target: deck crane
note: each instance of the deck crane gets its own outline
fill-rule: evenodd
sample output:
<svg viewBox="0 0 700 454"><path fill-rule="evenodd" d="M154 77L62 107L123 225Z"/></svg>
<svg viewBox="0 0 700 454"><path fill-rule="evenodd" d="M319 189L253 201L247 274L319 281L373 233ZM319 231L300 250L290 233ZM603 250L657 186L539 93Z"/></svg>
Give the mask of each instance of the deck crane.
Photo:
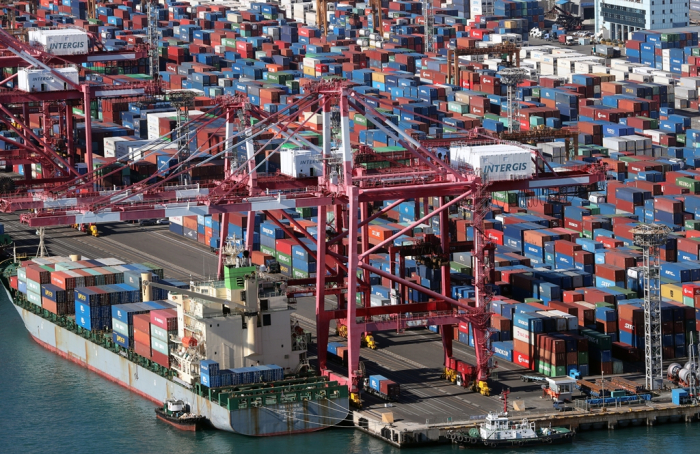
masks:
<svg viewBox="0 0 700 454"><path fill-rule="evenodd" d="M480 392L488 392L490 349L488 335L490 286L493 282L493 245L488 242L478 224L485 213L487 200L491 191L522 190L575 185L592 185L604 179L604 171L594 166L572 167L557 173L541 168L530 178L502 181L485 181L470 169L454 167L391 122L376 107L378 99L352 91L348 83L337 81L320 81L305 88L305 95L275 114L269 114L241 99L230 101L223 114L227 119L226 147L214 156L231 156L233 145L251 144L247 159L236 167L230 164L224 179L189 193L169 190L164 184L179 177L178 171L154 184L144 183L106 193L77 194L69 184L39 200L26 198L20 203L9 197L0 202L4 212L32 206L36 212L21 214L21 220L33 227L77 223L92 223L199 214L224 215L234 212L272 212L288 220L291 225L278 224L289 233L292 227L317 245L314 252L294 234L290 237L316 260L316 278L294 280L295 285L315 284L319 366L322 372L348 385L353 403L361 405L360 394L364 377L360 361L360 344L363 333L403 329L417 323L429 325L452 325L468 320L473 326L477 360L471 380ZM442 253L452 250L448 227L448 210L461 204L474 208L476 220L474 241L475 303L450 297L450 272L445 260L437 263L441 271L441 291L425 288L413 281L375 267L369 261L371 254L392 246L395 239L434 216L440 217L439 244ZM284 143L293 142L319 151L325 164L321 175L299 179L261 173L254 159L265 147L256 150L252 141L269 130ZM405 148L413 165L373 170L356 165L350 140L349 109L362 114L382 131ZM438 206L390 237L370 246L368 228L370 222L408 199L422 200L427 194L439 200ZM366 278L370 273L389 280L396 285L426 294L430 301L370 308L366 294L370 290ZM338 106L340 114L340 141L336 150L330 147L330 134L324 134L324 145L317 149L299 135L308 120L300 121L301 113L310 109L321 113L326 131L331 129L331 106ZM343 320L348 329L348 377L338 376L326 367L326 349L330 320ZM319 234L315 237L282 210L298 207L318 207ZM499 140L474 131L460 131L462 143L493 143ZM235 122L241 109L259 122L236 132ZM446 365L452 356L452 330L442 330ZM325 230L328 209L335 213L332 231ZM389 205L370 213L370 203L390 201ZM364 304L357 305L353 296L358 292L364 295ZM327 308L326 296L335 296L335 306ZM224 106L224 100L217 100L218 107ZM270 153L278 153L282 144Z"/></svg>

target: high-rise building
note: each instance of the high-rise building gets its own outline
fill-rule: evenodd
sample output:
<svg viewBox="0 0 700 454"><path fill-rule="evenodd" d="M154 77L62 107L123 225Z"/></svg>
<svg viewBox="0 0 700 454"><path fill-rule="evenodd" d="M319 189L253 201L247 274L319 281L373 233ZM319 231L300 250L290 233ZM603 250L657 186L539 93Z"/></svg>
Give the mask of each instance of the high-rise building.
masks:
<svg viewBox="0 0 700 454"><path fill-rule="evenodd" d="M641 30L658 30L689 26L689 0L641 0L637 1L627 0L596 0L596 6L595 27L596 33L603 31L603 36L610 39L626 40L630 32Z"/></svg>

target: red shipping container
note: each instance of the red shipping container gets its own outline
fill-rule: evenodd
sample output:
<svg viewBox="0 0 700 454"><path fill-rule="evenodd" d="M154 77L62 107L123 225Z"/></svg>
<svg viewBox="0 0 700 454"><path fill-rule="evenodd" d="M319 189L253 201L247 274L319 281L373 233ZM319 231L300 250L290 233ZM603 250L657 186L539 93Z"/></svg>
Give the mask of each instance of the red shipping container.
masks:
<svg viewBox="0 0 700 454"><path fill-rule="evenodd" d="M696 255L700 252L700 241L696 238L685 238L679 237L677 240L677 250L685 252Z"/></svg>
<svg viewBox="0 0 700 454"><path fill-rule="evenodd" d="M531 360L531 356L527 355L526 353L518 352L514 351L513 356L514 363L522 367L532 370L534 370L535 364L534 360Z"/></svg>
<svg viewBox="0 0 700 454"><path fill-rule="evenodd" d="M595 254L588 251L576 251L574 257L575 263L586 265L593 265L595 261Z"/></svg>
<svg viewBox="0 0 700 454"><path fill-rule="evenodd" d="M277 251L290 256L292 255L292 247L296 244L293 240L285 239L280 239L276 240L276 249Z"/></svg>
<svg viewBox="0 0 700 454"><path fill-rule="evenodd" d="M150 344L146 345L139 342L134 342L134 346L133 348L135 353L139 355L148 359L152 359L152 353L151 349Z"/></svg>
<svg viewBox="0 0 700 454"><path fill-rule="evenodd" d="M157 351L153 350L152 351L152 360L161 366L169 368L170 366L169 360L169 356L163 354Z"/></svg>
<svg viewBox="0 0 700 454"><path fill-rule="evenodd" d="M576 291L568 291L568 290L563 292L563 299L565 303L570 303L578 301L583 301L584 297L583 293ZM551 301L549 305L551 308ZM571 315L578 315L575 313Z"/></svg>
<svg viewBox="0 0 700 454"><path fill-rule="evenodd" d="M683 290L683 296L692 297L696 297L694 296L700 295L700 285L694 284L683 284L682 288Z"/></svg>
<svg viewBox="0 0 700 454"><path fill-rule="evenodd" d="M637 260L631 255L627 253L615 251L611 251L605 254L605 264L614 266L625 269L636 266Z"/></svg>
<svg viewBox="0 0 700 454"><path fill-rule="evenodd" d="M582 250L582 246L577 244L570 241L561 240L557 240L554 242L555 252L564 254L572 257L575 255L575 251L579 251Z"/></svg>
<svg viewBox="0 0 700 454"><path fill-rule="evenodd" d="M173 309L164 309L162 310L154 310L150 312L150 323L163 329L167 331L174 331L178 329L177 316L177 311Z"/></svg>
<svg viewBox="0 0 700 454"><path fill-rule="evenodd" d="M614 249L620 247L621 247L625 244L622 241L607 237L602 236L598 236L595 240L599 242L603 243L605 249Z"/></svg>
<svg viewBox="0 0 700 454"><path fill-rule="evenodd" d="M25 267L27 280L28 279L41 284L49 284L51 281L51 271L46 270L42 268L38 265L34 265Z"/></svg>
<svg viewBox="0 0 700 454"><path fill-rule="evenodd" d="M564 227L570 229L575 230L579 232L583 232L583 226L581 222L567 218L565 218Z"/></svg>

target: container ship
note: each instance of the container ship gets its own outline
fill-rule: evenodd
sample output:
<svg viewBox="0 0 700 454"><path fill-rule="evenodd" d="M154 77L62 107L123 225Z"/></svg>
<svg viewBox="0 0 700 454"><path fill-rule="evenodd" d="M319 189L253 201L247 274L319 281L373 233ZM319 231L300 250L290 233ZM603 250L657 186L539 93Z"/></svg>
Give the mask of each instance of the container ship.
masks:
<svg viewBox="0 0 700 454"><path fill-rule="evenodd" d="M2 276L5 289L33 339L43 347L116 383L161 406L170 398L189 404L191 413L203 416L217 429L250 436L275 436L316 431L333 426L345 420L349 404L347 387L313 374L306 359L308 336L295 322L285 294L281 294L279 284L259 277L255 266L226 267L225 280L187 284L163 278L163 270L147 264L127 264L115 259L81 260L79 256L36 258L19 263L9 260L5 263Z"/></svg>

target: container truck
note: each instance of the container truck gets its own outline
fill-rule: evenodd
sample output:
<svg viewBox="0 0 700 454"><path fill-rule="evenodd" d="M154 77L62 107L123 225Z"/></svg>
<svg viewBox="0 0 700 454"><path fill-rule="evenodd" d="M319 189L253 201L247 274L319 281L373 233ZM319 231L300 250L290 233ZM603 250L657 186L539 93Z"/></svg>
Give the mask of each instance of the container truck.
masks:
<svg viewBox="0 0 700 454"><path fill-rule="evenodd" d="M490 390L485 381L477 382L477 370L476 366L470 364L453 358L448 358L444 373L442 377L454 383L458 386L466 388L471 386L472 390L487 396L490 395Z"/></svg>
<svg viewBox="0 0 700 454"><path fill-rule="evenodd" d="M390 401L397 401L400 396L400 385L391 380L390 380L383 376L379 375L371 375L365 379L364 390L385 400Z"/></svg>

